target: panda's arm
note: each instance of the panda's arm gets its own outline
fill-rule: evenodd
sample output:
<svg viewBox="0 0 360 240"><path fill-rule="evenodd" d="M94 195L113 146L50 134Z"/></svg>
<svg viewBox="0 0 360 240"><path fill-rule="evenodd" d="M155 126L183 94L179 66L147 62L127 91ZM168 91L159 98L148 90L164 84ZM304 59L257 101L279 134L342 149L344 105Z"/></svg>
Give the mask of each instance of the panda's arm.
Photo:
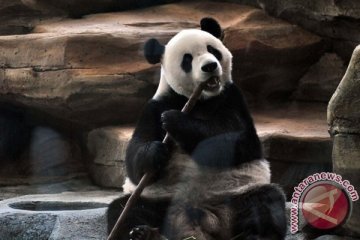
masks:
<svg viewBox="0 0 360 240"><path fill-rule="evenodd" d="M262 159L262 153L260 139L249 131L237 131L239 132L234 132L217 135L206 139L198 144L192 153L192 158L200 165L209 167L220 168L234 167L242 163L247 162L258 159Z"/></svg>
<svg viewBox="0 0 360 240"><path fill-rule="evenodd" d="M156 101L150 100L145 107L135 129L135 130L127 148L125 161L127 173L132 182L136 184L139 182L144 173L161 169L166 163L170 156L167 146L161 142L166 132L161 128L161 124L160 120L161 110L158 103Z"/></svg>
<svg viewBox="0 0 360 240"><path fill-rule="evenodd" d="M194 118L189 115L183 114L176 110L165 113L162 118L164 128L169 131L172 137L181 145L183 149L189 153L192 153L199 143L209 138L219 135L226 136L223 142L228 144L228 147L222 148L223 150L230 149L236 143L237 155L244 155L241 159L247 162L247 159L261 157L261 144L257 135L250 113L241 93L234 84L228 87L224 93L226 99L213 116L213 117L207 120L203 120ZM229 143L233 141L233 145Z"/></svg>

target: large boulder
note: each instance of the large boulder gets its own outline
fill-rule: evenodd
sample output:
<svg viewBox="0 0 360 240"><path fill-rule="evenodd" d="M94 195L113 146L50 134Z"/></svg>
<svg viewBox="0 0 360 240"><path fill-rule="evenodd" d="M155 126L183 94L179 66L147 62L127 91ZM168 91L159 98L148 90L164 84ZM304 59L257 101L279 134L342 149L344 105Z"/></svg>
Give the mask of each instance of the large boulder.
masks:
<svg viewBox="0 0 360 240"><path fill-rule="evenodd" d="M107 236L106 207L113 199L122 195L120 192L104 191L86 191L66 192L55 194L41 194L27 195L5 200L0 202L0 239L19 239L30 240L34 239L41 240L53 240L74 239L85 240L92 239L105 240Z"/></svg>
<svg viewBox="0 0 360 240"><path fill-rule="evenodd" d="M87 147L89 154L89 158L90 174L94 182L100 186L120 188L123 184L126 176L125 163L124 165L126 150L127 146L133 132L133 128L125 126L126 127L106 127L93 130L87 135Z"/></svg>
<svg viewBox="0 0 360 240"><path fill-rule="evenodd" d="M293 99L304 101L311 101L328 102L335 91L340 81L346 70L346 67L343 61L339 56L334 53L325 53L320 59L317 63L310 67L309 71L300 79L298 88L293 95Z"/></svg>
<svg viewBox="0 0 360 240"><path fill-rule="evenodd" d="M34 26L42 22L46 21L50 21L50 19L54 20L58 20L60 16L55 17L52 13L45 14L37 10L32 9L25 5L23 1L19 0L2 0L0 3L0 19L1 23L0 28L0 35L25 34L31 32Z"/></svg>
<svg viewBox="0 0 360 240"><path fill-rule="evenodd" d="M79 145L73 140L59 133L54 129L47 127L37 126L30 131L30 141L27 146L25 146L21 155L15 159L1 159L0 178L0 185L7 185L28 184L50 182L56 182L79 176L84 175L84 168L81 160L81 153ZM18 132L14 132L14 134L18 134Z"/></svg>
<svg viewBox="0 0 360 240"><path fill-rule="evenodd" d="M330 132L334 138L333 155L333 167L334 171L342 175L343 179L347 179L355 188L360 186L360 179L359 175L360 167L360 85L360 45L354 51L347 70L337 89L331 99L328 106L328 123L330 127ZM360 201L354 201L351 216L345 226L346 232L353 235L360 236ZM360 191L360 189L356 189L355 190Z"/></svg>
<svg viewBox="0 0 360 240"><path fill-rule="evenodd" d="M330 0L319 0L315 1L311 0L258 0L259 4L264 6L270 11L275 12L279 14L284 11L291 9L302 9L309 12L318 13L316 17L324 19L334 17L347 17L351 18L360 19L360 2L356 0L342 0L338 1Z"/></svg>
<svg viewBox="0 0 360 240"><path fill-rule="evenodd" d="M322 54L323 44L320 38L296 26L269 16L261 10L251 7L230 3L220 3L210 2L190 3L186 3L164 5L145 9L125 12L90 15L81 19L60 21L52 23L41 24L35 27L32 34L0 37L0 81L0 100L16 103L49 115L54 118L81 124L90 128L107 125L132 122L136 119L142 106L154 93L158 82L159 67L147 64L142 55L142 46L147 39L155 37L164 43L179 31L185 28L198 27L199 21L203 16L212 16L219 20L224 28L224 42L234 54L234 80L243 89L250 100L272 99L286 97L296 88L298 80L317 59ZM217 9L222 9L221 14Z"/></svg>
<svg viewBox="0 0 360 240"><path fill-rule="evenodd" d="M175 2L175 0L135 0L137 1L129 0L74 0L64 0L60 1L54 0L22 0L23 3L33 9L40 11L44 13L55 13L59 15L67 15L71 17L79 17L86 14L106 12L114 11L148 7L154 5L167 3L171 2Z"/></svg>
<svg viewBox="0 0 360 240"><path fill-rule="evenodd" d="M333 50L347 62L350 59L352 51L360 42L360 1L356 0L341 0L337 1L331 0L257 0L256 2L269 13L274 16L282 18L299 25L330 40Z"/></svg>

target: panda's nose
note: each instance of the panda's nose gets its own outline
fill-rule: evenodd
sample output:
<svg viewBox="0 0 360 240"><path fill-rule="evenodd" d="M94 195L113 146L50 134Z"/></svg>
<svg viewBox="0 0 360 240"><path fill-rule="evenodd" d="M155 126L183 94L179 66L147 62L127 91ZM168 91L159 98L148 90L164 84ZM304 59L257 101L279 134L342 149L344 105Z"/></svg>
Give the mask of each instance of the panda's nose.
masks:
<svg viewBox="0 0 360 240"><path fill-rule="evenodd" d="M217 69L217 63L215 62L210 62L212 63L208 63L202 66L201 69L202 71L210 73Z"/></svg>

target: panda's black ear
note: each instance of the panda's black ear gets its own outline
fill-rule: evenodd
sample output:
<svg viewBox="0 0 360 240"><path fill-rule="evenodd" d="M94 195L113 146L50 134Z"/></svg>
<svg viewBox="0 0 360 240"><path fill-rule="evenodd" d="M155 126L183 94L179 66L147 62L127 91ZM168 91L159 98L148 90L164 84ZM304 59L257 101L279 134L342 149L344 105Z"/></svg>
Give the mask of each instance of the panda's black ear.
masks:
<svg viewBox="0 0 360 240"><path fill-rule="evenodd" d="M144 48L144 55L146 59L149 63L154 64L159 63L161 60L161 58L165 50L165 48L162 44L161 45L157 39L150 39L145 43Z"/></svg>
<svg viewBox="0 0 360 240"><path fill-rule="evenodd" d="M215 19L207 17L208 18L202 18L200 22L201 30L208 32L217 38L221 39L222 33L222 31L220 25Z"/></svg>

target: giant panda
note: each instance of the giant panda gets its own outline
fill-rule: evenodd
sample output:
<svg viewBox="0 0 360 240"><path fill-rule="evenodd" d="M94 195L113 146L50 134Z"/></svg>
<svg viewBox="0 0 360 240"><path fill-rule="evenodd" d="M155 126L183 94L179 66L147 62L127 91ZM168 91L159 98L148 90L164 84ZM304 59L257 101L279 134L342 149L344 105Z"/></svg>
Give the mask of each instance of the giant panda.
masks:
<svg viewBox="0 0 360 240"><path fill-rule="evenodd" d="M148 40L144 47L145 56L150 64L161 63L161 76L158 88L154 96L146 105L136 127L127 149L126 158L126 167L128 178L124 186L124 193L131 193L145 172L156 172L152 183L146 188L120 228L120 239L145 240L183 240L188 239L207 240L254 239L284 239L286 231L285 200L282 190L277 186L270 183L269 163L263 158L261 145L249 111L241 92L232 81L232 54L221 42L222 31L218 22L211 18L203 18L200 23L201 29L189 29L179 32L164 46L155 39ZM129 194L113 201L107 210L108 230L110 232L129 198ZM180 111L197 85L204 81L209 81L193 109L188 115ZM171 136L172 144L161 143L167 131Z"/></svg>

